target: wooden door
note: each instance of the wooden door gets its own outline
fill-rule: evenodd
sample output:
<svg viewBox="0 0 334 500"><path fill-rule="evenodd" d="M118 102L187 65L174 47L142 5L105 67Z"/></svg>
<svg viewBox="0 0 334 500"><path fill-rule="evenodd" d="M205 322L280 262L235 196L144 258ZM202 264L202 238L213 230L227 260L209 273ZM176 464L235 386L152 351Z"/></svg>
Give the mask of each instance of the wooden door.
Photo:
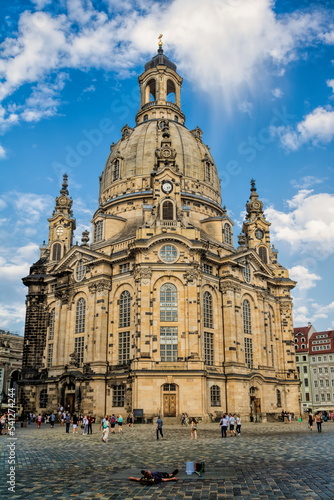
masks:
<svg viewBox="0 0 334 500"><path fill-rule="evenodd" d="M66 397L66 403L65 407L66 411L69 411L72 415L74 412L74 408L75 394L67 394Z"/></svg>
<svg viewBox="0 0 334 500"><path fill-rule="evenodd" d="M174 394L164 394L163 398L164 404L164 416L167 417L175 417L176 415L176 395Z"/></svg>
<svg viewBox="0 0 334 500"><path fill-rule="evenodd" d="M261 399L259 398L255 398L255 414L257 415L261 413Z"/></svg>

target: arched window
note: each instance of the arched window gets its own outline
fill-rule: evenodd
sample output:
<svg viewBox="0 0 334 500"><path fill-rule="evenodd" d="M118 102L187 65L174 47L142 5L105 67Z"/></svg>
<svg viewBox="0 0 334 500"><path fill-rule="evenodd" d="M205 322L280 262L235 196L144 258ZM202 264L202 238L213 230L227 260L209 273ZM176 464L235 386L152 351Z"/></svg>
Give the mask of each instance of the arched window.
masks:
<svg viewBox="0 0 334 500"><path fill-rule="evenodd" d="M55 317L55 310L54 308L50 311L49 320L49 340L53 340L54 336Z"/></svg>
<svg viewBox="0 0 334 500"><path fill-rule="evenodd" d="M170 283L165 283L160 290L160 321L168 322L173 321L178 321L178 295L176 286Z"/></svg>
<svg viewBox="0 0 334 500"><path fill-rule="evenodd" d="M147 84L146 86L145 93L145 102L147 103L151 101L151 102L156 100L156 83L155 79L151 79Z"/></svg>
<svg viewBox="0 0 334 500"><path fill-rule="evenodd" d="M209 162L205 162L205 180L207 181L211 181L211 164Z"/></svg>
<svg viewBox="0 0 334 500"><path fill-rule="evenodd" d="M205 291L203 297L203 315L204 327L211 328L213 328L213 321L212 300L212 296L209 292Z"/></svg>
<svg viewBox="0 0 334 500"><path fill-rule="evenodd" d="M230 224L226 223L224 225L224 243L231 245L232 243L232 233Z"/></svg>
<svg viewBox="0 0 334 500"><path fill-rule="evenodd" d="M251 280L251 271L250 266L247 262L244 266L243 271L243 275L246 282L249 283Z"/></svg>
<svg viewBox="0 0 334 500"><path fill-rule="evenodd" d="M46 408L48 403L48 398L47 389L42 389L40 393L39 402L40 409L41 408Z"/></svg>
<svg viewBox="0 0 334 500"><path fill-rule="evenodd" d="M211 406L221 406L221 394L220 387L216 385L212 385L210 389L210 394Z"/></svg>
<svg viewBox="0 0 334 500"><path fill-rule="evenodd" d="M171 102L175 103L175 85L173 81L172 80L168 80L167 83L167 97L169 102Z"/></svg>
<svg viewBox="0 0 334 500"><path fill-rule="evenodd" d="M86 303L84 298L80 298L77 302L76 311L76 316L75 333L81 333L85 331L85 323L86 307Z"/></svg>
<svg viewBox="0 0 334 500"><path fill-rule="evenodd" d="M78 261L75 271L75 277L76 281L80 281L84 278L86 270L86 268L82 260Z"/></svg>
<svg viewBox="0 0 334 500"><path fill-rule="evenodd" d="M94 224L94 242L102 241L103 237L103 221L101 220Z"/></svg>
<svg viewBox="0 0 334 500"><path fill-rule="evenodd" d="M266 247L262 246L260 246L258 250L259 255L261 259L264 263L267 263L267 251Z"/></svg>
<svg viewBox="0 0 334 500"><path fill-rule="evenodd" d="M52 248L52 260L57 261L59 261L61 257L61 253L62 247L60 243L54 243L53 247Z"/></svg>
<svg viewBox="0 0 334 500"><path fill-rule="evenodd" d="M172 202L167 200L168 201L163 202L162 209L162 219L165 220L173 220L174 218L174 207Z"/></svg>
<svg viewBox="0 0 334 500"><path fill-rule="evenodd" d="M252 333L251 322L251 313L249 300L245 299L242 304L243 325L245 335L246 334L250 334Z"/></svg>
<svg viewBox="0 0 334 500"><path fill-rule="evenodd" d="M131 299L130 292L126 290L121 293L119 301L119 327L122 328L130 326L130 319L131 303Z"/></svg>
<svg viewBox="0 0 334 500"><path fill-rule="evenodd" d="M121 160L117 159L114 161L113 168L113 179L114 181L118 179L119 179L120 175L120 161Z"/></svg>
<svg viewBox="0 0 334 500"><path fill-rule="evenodd" d="M148 121L148 116L146 113L143 118L144 123L145 122Z"/></svg>

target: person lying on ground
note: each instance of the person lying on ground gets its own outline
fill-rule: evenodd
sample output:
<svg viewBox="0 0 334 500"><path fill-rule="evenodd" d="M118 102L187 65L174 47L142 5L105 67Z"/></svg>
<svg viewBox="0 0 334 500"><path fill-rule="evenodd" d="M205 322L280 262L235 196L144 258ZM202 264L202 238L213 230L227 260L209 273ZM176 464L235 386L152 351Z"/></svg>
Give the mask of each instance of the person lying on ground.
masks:
<svg viewBox="0 0 334 500"><path fill-rule="evenodd" d="M170 481L177 481L178 479L179 478L175 477L178 472L177 468L173 473L169 473L157 471L143 470L141 472L142 476L141 478L129 477L129 480L136 481L140 482L141 484L148 485L158 484L158 483Z"/></svg>

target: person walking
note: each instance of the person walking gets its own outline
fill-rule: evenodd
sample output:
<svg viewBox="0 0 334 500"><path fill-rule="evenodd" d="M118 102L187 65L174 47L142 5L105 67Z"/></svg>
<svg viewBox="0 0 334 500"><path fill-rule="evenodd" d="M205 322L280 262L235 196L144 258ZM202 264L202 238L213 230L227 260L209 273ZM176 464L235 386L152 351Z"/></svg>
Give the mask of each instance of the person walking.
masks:
<svg viewBox="0 0 334 500"><path fill-rule="evenodd" d="M313 423L314 419L312 412L309 412L308 418L308 422L310 431L312 431L313 427Z"/></svg>
<svg viewBox="0 0 334 500"><path fill-rule="evenodd" d="M110 423L111 433L115 433L115 427L117 420L114 414L113 413L110 419Z"/></svg>
<svg viewBox="0 0 334 500"><path fill-rule="evenodd" d="M159 439L159 433L163 439L163 434L162 430L163 424L163 420L162 420L159 415L158 418L156 422L157 425L156 430L156 437L158 441Z"/></svg>
<svg viewBox="0 0 334 500"><path fill-rule="evenodd" d="M100 431L102 428L102 440L103 442L107 442L108 440L109 432L109 428L110 426L108 417L107 414L101 422Z"/></svg>
<svg viewBox="0 0 334 500"><path fill-rule="evenodd" d="M195 418L192 418L191 421L190 429L190 433L191 439L197 439L197 422Z"/></svg>
<svg viewBox="0 0 334 500"><path fill-rule="evenodd" d="M39 414L36 421L37 423L37 428L41 428L42 418L41 414Z"/></svg>
<svg viewBox="0 0 334 500"><path fill-rule="evenodd" d="M122 415L119 415L117 419L118 428L118 432L121 433L123 432L123 419Z"/></svg>
<svg viewBox="0 0 334 500"><path fill-rule="evenodd" d="M221 420L220 419L220 424L221 428L222 438L226 438L227 436L228 423L229 421L227 415L228 414L224 414Z"/></svg>
<svg viewBox="0 0 334 500"><path fill-rule="evenodd" d="M323 421L321 412L317 412L316 416L315 417L315 421L317 425L318 434L319 433L323 432L322 431L322 423Z"/></svg>
<svg viewBox="0 0 334 500"><path fill-rule="evenodd" d="M235 427L235 416L231 414L230 413L229 420L229 424L230 436L236 436Z"/></svg>

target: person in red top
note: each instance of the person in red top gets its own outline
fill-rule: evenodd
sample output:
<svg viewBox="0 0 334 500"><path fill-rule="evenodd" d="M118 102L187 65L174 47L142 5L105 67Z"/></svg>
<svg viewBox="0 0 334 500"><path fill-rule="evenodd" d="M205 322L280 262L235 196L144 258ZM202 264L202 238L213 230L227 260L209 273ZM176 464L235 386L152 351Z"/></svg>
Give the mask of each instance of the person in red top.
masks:
<svg viewBox="0 0 334 500"><path fill-rule="evenodd" d="M92 434L92 429L93 417L90 415L87 416L88 424L88 434Z"/></svg>

